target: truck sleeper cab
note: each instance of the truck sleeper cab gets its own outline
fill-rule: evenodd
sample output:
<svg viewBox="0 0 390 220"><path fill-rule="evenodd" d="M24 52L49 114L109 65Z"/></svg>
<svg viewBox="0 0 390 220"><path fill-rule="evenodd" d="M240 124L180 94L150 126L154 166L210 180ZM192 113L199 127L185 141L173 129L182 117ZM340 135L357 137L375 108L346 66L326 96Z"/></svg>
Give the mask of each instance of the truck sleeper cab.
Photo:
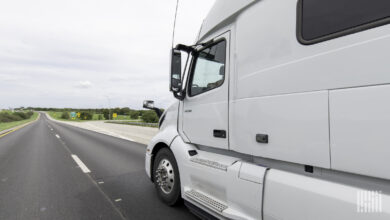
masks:
<svg viewBox="0 0 390 220"><path fill-rule="evenodd" d="M364 1L340 0L321 1L317 0L268 1L262 0L217 0L202 25L196 44L192 46L179 45L172 50L171 65L171 90L178 101L166 110L160 120L160 131L151 141L147 148L145 166L147 174L155 184L158 196L169 205L173 205L183 199L194 212L204 218L231 219L300 220L325 219L390 219L390 141L387 137L390 130L390 79L388 58L390 54L390 2L383 0ZM182 72L181 58L187 56L190 61L186 72Z"/></svg>

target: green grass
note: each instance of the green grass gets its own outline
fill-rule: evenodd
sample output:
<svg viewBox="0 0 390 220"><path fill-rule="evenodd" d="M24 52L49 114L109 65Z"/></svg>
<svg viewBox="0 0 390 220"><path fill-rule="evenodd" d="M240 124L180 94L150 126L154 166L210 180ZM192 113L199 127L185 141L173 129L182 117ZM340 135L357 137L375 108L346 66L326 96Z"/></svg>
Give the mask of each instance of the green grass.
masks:
<svg viewBox="0 0 390 220"><path fill-rule="evenodd" d="M118 115L117 118L113 118L112 120L119 120L123 121L138 122L142 122L142 119L138 118L140 119L134 119L127 115Z"/></svg>
<svg viewBox="0 0 390 220"><path fill-rule="evenodd" d="M99 115L101 115L103 119L104 119L104 118L103 114L93 114L93 119L91 120L99 120Z"/></svg>
<svg viewBox="0 0 390 220"><path fill-rule="evenodd" d="M141 119L127 119L119 120L121 119L116 119L112 121L118 120L116 121L120 122L143 122L143 120Z"/></svg>
<svg viewBox="0 0 390 220"><path fill-rule="evenodd" d="M117 115L117 117L112 120L126 120L133 121L137 121L140 119L133 119L128 115Z"/></svg>
<svg viewBox="0 0 390 220"><path fill-rule="evenodd" d="M113 119L116 120L131 120L130 116L128 115L118 115L117 118Z"/></svg>
<svg viewBox="0 0 390 220"><path fill-rule="evenodd" d="M9 122L0 122L0 131L1 131L15 127L32 121L35 120L38 116L38 112L34 112L34 113L31 117L30 119L23 120L19 121Z"/></svg>

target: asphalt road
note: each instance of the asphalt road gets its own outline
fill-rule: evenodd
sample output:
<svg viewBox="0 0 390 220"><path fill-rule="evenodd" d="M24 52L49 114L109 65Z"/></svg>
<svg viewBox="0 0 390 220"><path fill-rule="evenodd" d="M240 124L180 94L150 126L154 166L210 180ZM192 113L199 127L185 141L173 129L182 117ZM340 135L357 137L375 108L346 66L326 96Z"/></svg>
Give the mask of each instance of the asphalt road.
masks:
<svg viewBox="0 0 390 220"><path fill-rule="evenodd" d="M144 164L145 146L137 143L54 122L47 119L42 113L39 120L21 129L0 138L0 219L133 219L197 219L183 206L172 208L165 205L159 201L155 193L154 186L147 177L144 170ZM74 158L79 158L85 166L76 163ZM85 168L91 170L85 174Z"/></svg>

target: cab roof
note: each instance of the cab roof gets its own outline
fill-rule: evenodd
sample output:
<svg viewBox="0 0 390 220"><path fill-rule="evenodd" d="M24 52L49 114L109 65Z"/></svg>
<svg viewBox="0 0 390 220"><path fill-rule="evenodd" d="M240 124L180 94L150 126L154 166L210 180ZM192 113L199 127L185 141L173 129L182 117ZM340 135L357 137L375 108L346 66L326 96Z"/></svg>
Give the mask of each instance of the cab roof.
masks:
<svg viewBox="0 0 390 220"><path fill-rule="evenodd" d="M223 25L225 21L226 21L233 17L237 16L240 12L242 10L246 7L252 3L253 3L259 0L216 0L216 1L206 17L203 22L197 40L203 40L209 33Z"/></svg>

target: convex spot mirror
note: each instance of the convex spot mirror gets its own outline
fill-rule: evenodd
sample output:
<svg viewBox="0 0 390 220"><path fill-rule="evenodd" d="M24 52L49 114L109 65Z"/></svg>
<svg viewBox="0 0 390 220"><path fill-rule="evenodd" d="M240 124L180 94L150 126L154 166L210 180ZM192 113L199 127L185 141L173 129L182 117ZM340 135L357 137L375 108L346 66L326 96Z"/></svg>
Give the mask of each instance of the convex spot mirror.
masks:
<svg viewBox="0 0 390 220"><path fill-rule="evenodd" d="M182 87L181 74L181 53L179 50L173 49L171 51L171 63L170 86L170 90L173 92L181 92Z"/></svg>
<svg viewBox="0 0 390 220"><path fill-rule="evenodd" d="M154 101L150 100L145 100L143 103L143 107L147 109L153 109L154 107Z"/></svg>

